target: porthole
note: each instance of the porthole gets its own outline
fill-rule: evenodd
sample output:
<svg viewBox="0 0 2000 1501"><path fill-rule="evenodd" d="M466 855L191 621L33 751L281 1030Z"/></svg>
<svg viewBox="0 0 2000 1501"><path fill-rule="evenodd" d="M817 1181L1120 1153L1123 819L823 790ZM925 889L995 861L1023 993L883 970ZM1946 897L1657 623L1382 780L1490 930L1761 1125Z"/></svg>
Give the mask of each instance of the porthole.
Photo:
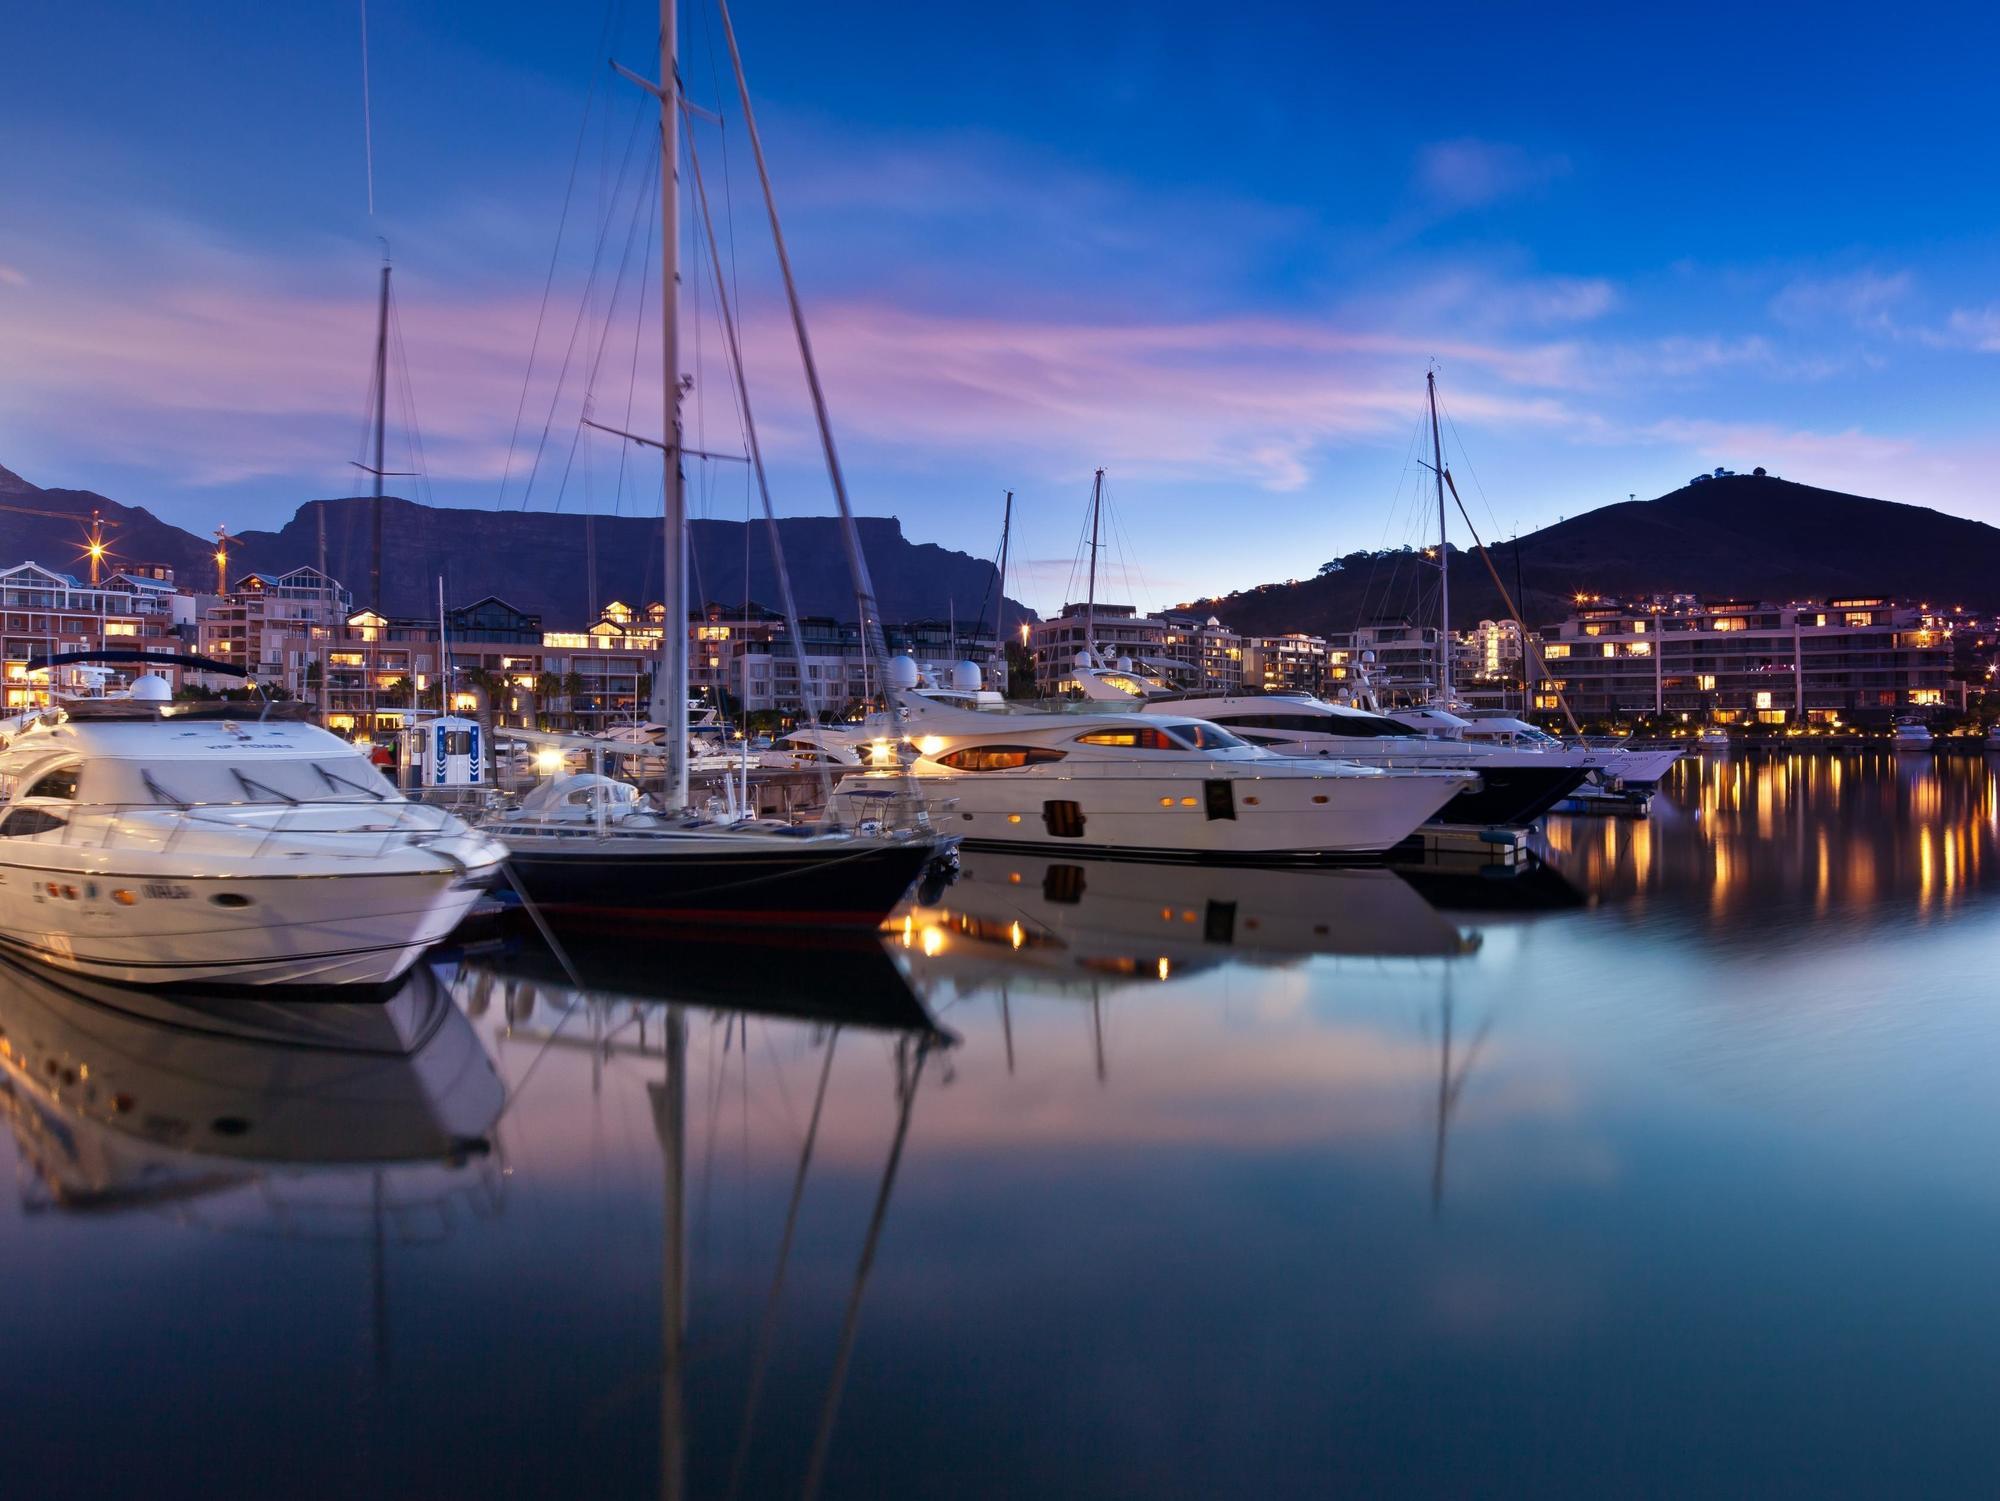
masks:
<svg viewBox="0 0 2000 1501"><path fill-rule="evenodd" d="M243 894L231 892L221 892L210 896L211 903L218 907L232 909L246 908L254 903L252 898Z"/></svg>

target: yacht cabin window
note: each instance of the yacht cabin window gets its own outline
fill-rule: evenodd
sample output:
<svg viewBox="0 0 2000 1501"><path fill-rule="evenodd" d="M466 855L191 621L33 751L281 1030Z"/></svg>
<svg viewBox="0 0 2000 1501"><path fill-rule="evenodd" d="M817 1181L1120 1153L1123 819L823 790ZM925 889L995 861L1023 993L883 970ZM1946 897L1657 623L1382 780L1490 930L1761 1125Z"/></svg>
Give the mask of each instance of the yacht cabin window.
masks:
<svg viewBox="0 0 2000 1501"><path fill-rule="evenodd" d="M1169 727L1139 726L1088 731L1076 737L1077 743L1163 751L1232 749L1243 747L1248 743L1213 724L1193 723Z"/></svg>
<svg viewBox="0 0 2000 1501"><path fill-rule="evenodd" d="M29 787L24 796L69 800L74 801L77 797L80 766L71 764L45 773Z"/></svg>
<svg viewBox="0 0 2000 1501"><path fill-rule="evenodd" d="M1245 713L1228 715L1227 724L1233 727L1360 738L1396 737L1411 738L1413 733L1406 726L1384 717L1359 712L1351 714L1274 713Z"/></svg>
<svg viewBox="0 0 2000 1501"><path fill-rule="evenodd" d="M938 762L955 770L970 771L985 771L1017 768L1021 766L1059 761L1064 758L1066 752L1041 747L1010 745L985 745L961 748L936 757Z"/></svg>

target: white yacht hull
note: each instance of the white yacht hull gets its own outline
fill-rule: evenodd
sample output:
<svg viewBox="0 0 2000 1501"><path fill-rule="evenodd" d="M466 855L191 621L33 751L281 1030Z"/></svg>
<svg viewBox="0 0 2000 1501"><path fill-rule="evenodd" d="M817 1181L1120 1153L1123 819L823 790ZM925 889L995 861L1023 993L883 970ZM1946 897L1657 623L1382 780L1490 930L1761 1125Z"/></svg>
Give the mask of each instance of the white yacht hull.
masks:
<svg viewBox="0 0 2000 1501"><path fill-rule="evenodd" d="M300 987L388 985L402 976L425 949L450 934L479 895L480 882L440 863L422 869L315 874L148 873L20 863L15 851L0 851L0 944L10 951L74 973L123 984Z"/></svg>
<svg viewBox="0 0 2000 1501"><path fill-rule="evenodd" d="M1312 863L1382 854L1400 844L1473 779L1447 773L1344 772L1281 760L1268 772L1253 773L1245 762L1219 763L1204 777L1202 766L1079 765L1058 771L1045 767L963 774L921 775L916 779L937 828L960 836L968 845L1154 859L1258 863ZM844 811L866 806L866 796L901 785L897 773L873 772L844 777L835 794Z"/></svg>

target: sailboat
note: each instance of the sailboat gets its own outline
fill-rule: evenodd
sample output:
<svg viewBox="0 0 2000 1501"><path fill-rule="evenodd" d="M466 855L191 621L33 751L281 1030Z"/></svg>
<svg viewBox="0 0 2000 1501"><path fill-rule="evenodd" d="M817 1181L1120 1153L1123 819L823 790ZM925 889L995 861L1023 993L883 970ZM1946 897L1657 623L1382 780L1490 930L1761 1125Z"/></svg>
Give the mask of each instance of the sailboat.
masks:
<svg viewBox="0 0 2000 1501"><path fill-rule="evenodd" d="M923 825L869 832L836 826L792 827L740 817L732 822L691 812L689 805L686 513L676 295L679 281L679 115L683 106L678 73L676 0L660 0L660 83L647 85L660 103L662 219L663 458L665 498L662 659L655 673L651 717L664 726L665 802L658 807L627 784L588 774L555 779L487 826L508 847L515 879L525 895L544 910L574 918L683 916L756 925L873 926L898 904L926 867L950 846ZM819 414L825 417L759 143L739 65L738 80L748 129L765 184L773 231ZM864 618L874 606L842 489L836 483Z"/></svg>
<svg viewBox="0 0 2000 1501"><path fill-rule="evenodd" d="M1426 374L1428 409L1437 504L1439 589L1438 678L1436 688L1425 705L1383 706L1364 673L1357 699L1360 706L1385 716L1416 733L1451 741L1476 741L1510 750L1556 755L1568 750L1580 753L1580 764L1601 783L1631 789L1652 789L1682 755L1678 747L1657 748L1583 742L1568 747L1523 721L1503 715L1460 716L1452 676L1454 641L1451 628L1449 584L1449 543L1445 494L1448 484L1455 499L1456 487L1443 463L1435 371ZM1517 615L1525 650L1532 650L1524 620Z"/></svg>

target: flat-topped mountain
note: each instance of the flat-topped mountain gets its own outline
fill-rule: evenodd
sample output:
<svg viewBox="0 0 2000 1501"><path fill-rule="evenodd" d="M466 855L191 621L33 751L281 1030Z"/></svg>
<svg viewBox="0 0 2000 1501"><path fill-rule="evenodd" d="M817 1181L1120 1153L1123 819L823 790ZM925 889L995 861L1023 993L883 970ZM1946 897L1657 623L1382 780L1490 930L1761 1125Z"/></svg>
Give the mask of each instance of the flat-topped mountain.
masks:
<svg viewBox="0 0 2000 1501"><path fill-rule="evenodd" d="M1532 625L1548 624L1569 614L1576 594L1637 595L1683 591L1711 598L1807 599L1835 595L1881 595L2000 611L2000 528L1925 508L1822 489L1764 475L1725 475L1689 485L1652 500L1612 504L1525 535L1516 543L1487 540L1494 565ZM1436 568L1413 554L1349 554L1335 571L1291 584L1275 584L1195 604L1241 632L1347 631L1364 622L1414 613L1435 618ZM1460 625L1506 613L1500 594L1461 526L1455 526L1450 576L1453 620Z"/></svg>
<svg viewBox="0 0 2000 1501"><path fill-rule="evenodd" d="M384 500L383 604L394 615L425 616L435 612L437 581L442 576L448 603L463 604L492 593L543 617L550 628L587 624L591 602L641 605L660 596L663 554L660 519L431 507L392 497ZM0 502L64 514L47 518L0 509L0 565L28 559L80 574L82 529L94 508L116 526L107 534L119 563L168 563L185 589L214 588L214 542L90 491L39 488L0 468ZM861 517L857 528L885 620L992 618L996 570L990 561L906 538L896 518ZM247 531L230 539L230 576L317 564L320 511L325 513L328 569L364 605L370 602L370 499L352 497L307 502L277 531ZM750 599L775 608L780 596L765 526L731 521L694 521L690 597L731 604ZM855 618L854 591L835 518L792 517L779 519L781 544L802 613ZM1035 615L1010 598L1003 613L1009 630Z"/></svg>

